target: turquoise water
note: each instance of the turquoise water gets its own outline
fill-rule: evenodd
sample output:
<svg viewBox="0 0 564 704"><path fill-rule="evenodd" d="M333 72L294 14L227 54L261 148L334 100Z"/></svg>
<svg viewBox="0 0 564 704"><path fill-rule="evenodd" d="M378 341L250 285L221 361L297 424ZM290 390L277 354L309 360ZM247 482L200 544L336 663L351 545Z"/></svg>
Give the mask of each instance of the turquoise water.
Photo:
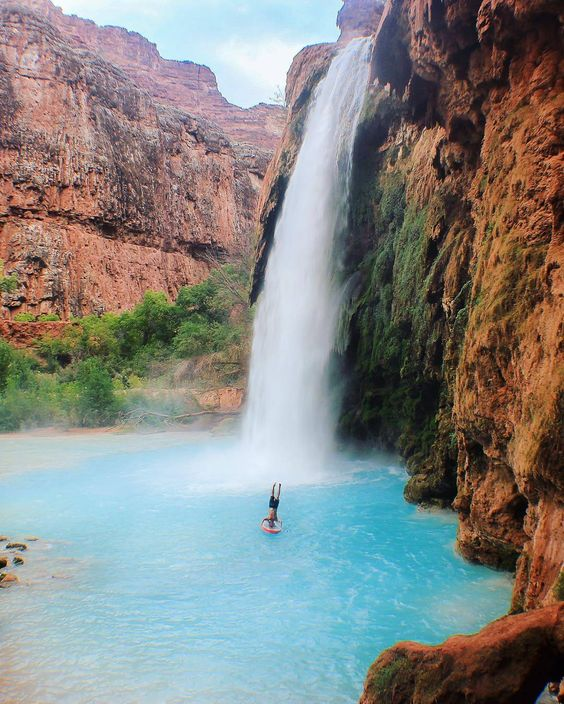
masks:
<svg viewBox="0 0 564 704"><path fill-rule="evenodd" d="M288 487L284 477L249 477L232 440L166 433L150 436L87 435L0 440L0 531L17 540L35 534L41 539L28 545L27 562L18 572L24 585L0 591L0 651L2 696L25 704L107 702L116 704L178 702L249 704L273 700L290 704L343 704L357 701L368 666L382 649L403 638L435 643L456 632L471 632L507 610L511 583L506 576L464 563L453 551L456 524L451 514L421 512L401 500L405 475L395 458L383 456L337 457L328 475L308 484L308 477L293 477ZM283 482L280 512L286 530L279 536L266 536L257 527L267 508L269 486L277 478Z"/></svg>

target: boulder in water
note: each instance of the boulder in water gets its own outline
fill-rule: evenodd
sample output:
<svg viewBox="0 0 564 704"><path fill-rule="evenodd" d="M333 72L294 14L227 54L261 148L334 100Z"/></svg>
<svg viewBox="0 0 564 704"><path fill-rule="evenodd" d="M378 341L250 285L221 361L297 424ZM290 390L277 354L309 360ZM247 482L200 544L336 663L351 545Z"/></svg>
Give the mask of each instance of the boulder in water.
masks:
<svg viewBox="0 0 564 704"><path fill-rule="evenodd" d="M369 670L360 704L434 704L447 704L495 702L499 704L515 704L519 702L534 702L547 682L561 678L564 659L564 602L522 614L503 617L472 636L453 636L437 647L411 642L402 642L383 652Z"/></svg>
<svg viewBox="0 0 564 704"><path fill-rule="evenodd" d="M9 543L6 545L6 549L11 550L17 550L21 552L26 551L27 549L27 545L23 543L19 543L15 542L13 543Z"/></svg>
<svg viewBox="0 0 564 704"><path fill-rule="evenodd" d="M21 556L19 555L15 555L12 561L13 564L17 566L21 565L25 563L25 559Z"/></svg>
<svg viewBox="0 0 564 704"><path fill-rule="evenodd" d="M19 579L17 576L10 573L0 573L0 588L7 588L15 584L19 583Z"/></svg>
<svg viewBox="0 0 564 704"><path fill-rule="evenodd" d="M0 569L3 568L5 568L7 566L8 560L6 557L0 557Z"/></svg>

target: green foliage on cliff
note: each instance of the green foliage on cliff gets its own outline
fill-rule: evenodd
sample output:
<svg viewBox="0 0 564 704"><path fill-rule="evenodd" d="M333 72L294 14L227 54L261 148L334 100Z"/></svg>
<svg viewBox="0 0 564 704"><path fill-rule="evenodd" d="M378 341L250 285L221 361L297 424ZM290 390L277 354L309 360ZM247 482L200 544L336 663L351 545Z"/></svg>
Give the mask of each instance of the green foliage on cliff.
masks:
<svg viewBox="0 0 564 704"><path fill-rule="evenodd" d="M0 259L0 293L12 293L18 288L19 282L17 276L14 274L7 276L4 273L4 261Z"/></svg>
<svg viewBox="0 0 564 704"><path fill-rule="evenodd" d="M384 698L391 697L393 693L394 684L399 680L405 680L412 671L412 666L410 661L405 655L398 655L387 665L379 667L377 662L370 671L367 683L367 690L374 695Z"/></svg>
<svg viewBox="0 0 564 704"><path fill-rule="evenodd" d="M214 271L204 283L180 289L175 302L169 302L163 293L149 291L134 309L120 314L89 315L72 321L60 337L45 336L37 340L32 353L19 351L0 339L0 430L16 430L20 428L54 424L98 426L113 424L123 411L132 406L138 407L143 400L139 390L147 377L154 377L176 367L183 360L215 355L225 377L231 377L238 372L246 351L250 315L246 304L248 280L246 272L233 265Z"/></svg>
<svg viewBox="0 0 564 704"><path fill-rule="evenodd" d="M434 427L437 402L433 386L421 373L421 363L413 341L424 333L426 312L420 286L425 239L426 210L418 210L406 204L404 179L398 171L382 176L372 190L369 205L363 204L361 218L369 207L379 241L360 264L364 284L356 305L354 324L356 341L355 358L355 379L357 383L358 402L343 419L343 428L357 435L381 438L392 444L398 440L403 447L414 444L423 452L428 451L434 439Z"/></svg>
<svg viewBox="0 0 564 704"><path fill-rule="evenodd" d="M559 601L564 601L564 570L561 570L553 588L553 594L555 598Z"/></svg>
<svg viewBox="0 0 564 704"><path fill-rule="evenodd" d="M366 110L366 121L359 126L351 190L351 219L344 260L344 275L349 278L346 301L340 318L338 349L347 378L340 427L342 434L400 450L412 475L405 492L409 501L449 504L455 495L457 444L452 418L452 382L469 317L468 252L464 245L471 227L465 202L453 194L447 185L436 179L425 147L432 149L436 135L424 133L412 141L408 133L400 143L386 141L391 120L401 127L401 109L391 97L380 96L375 107ZM444 297L446 285L454 295ZM457 261L456 273L450 263Z"/></svg>

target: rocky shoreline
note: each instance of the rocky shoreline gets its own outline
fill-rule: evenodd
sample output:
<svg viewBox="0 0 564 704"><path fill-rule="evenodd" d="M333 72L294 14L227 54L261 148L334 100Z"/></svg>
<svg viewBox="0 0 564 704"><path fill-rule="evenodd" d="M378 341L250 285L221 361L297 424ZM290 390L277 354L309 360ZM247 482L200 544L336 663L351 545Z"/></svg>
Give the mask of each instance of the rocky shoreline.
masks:
<svg viewBox="0 0 564 704"><path fill-rule="evenodd" d="M20 579L18 575L10 570L19 568L26 563L26 557L22 554L28 552L28 543L33 543L39 540L37 537L31 536L24 538L25 542L13 541L6 536L0 536L0 588L4 589L12 587L20 583Z"/></svg>

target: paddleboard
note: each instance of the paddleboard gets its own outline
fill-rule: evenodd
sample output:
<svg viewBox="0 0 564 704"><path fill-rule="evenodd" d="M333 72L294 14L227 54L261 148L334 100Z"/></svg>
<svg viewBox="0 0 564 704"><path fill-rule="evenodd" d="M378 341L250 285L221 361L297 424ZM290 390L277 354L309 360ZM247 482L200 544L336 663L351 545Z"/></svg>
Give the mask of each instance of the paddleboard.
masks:
<svg viewBox="0 0 564 704"><path fill-rule="evenodd" d="M271 534L279 534L282 530L282 520L273 521L272 527L270 524L269 520L264 518L260 525L261 529L266 533Z"/></svg>

